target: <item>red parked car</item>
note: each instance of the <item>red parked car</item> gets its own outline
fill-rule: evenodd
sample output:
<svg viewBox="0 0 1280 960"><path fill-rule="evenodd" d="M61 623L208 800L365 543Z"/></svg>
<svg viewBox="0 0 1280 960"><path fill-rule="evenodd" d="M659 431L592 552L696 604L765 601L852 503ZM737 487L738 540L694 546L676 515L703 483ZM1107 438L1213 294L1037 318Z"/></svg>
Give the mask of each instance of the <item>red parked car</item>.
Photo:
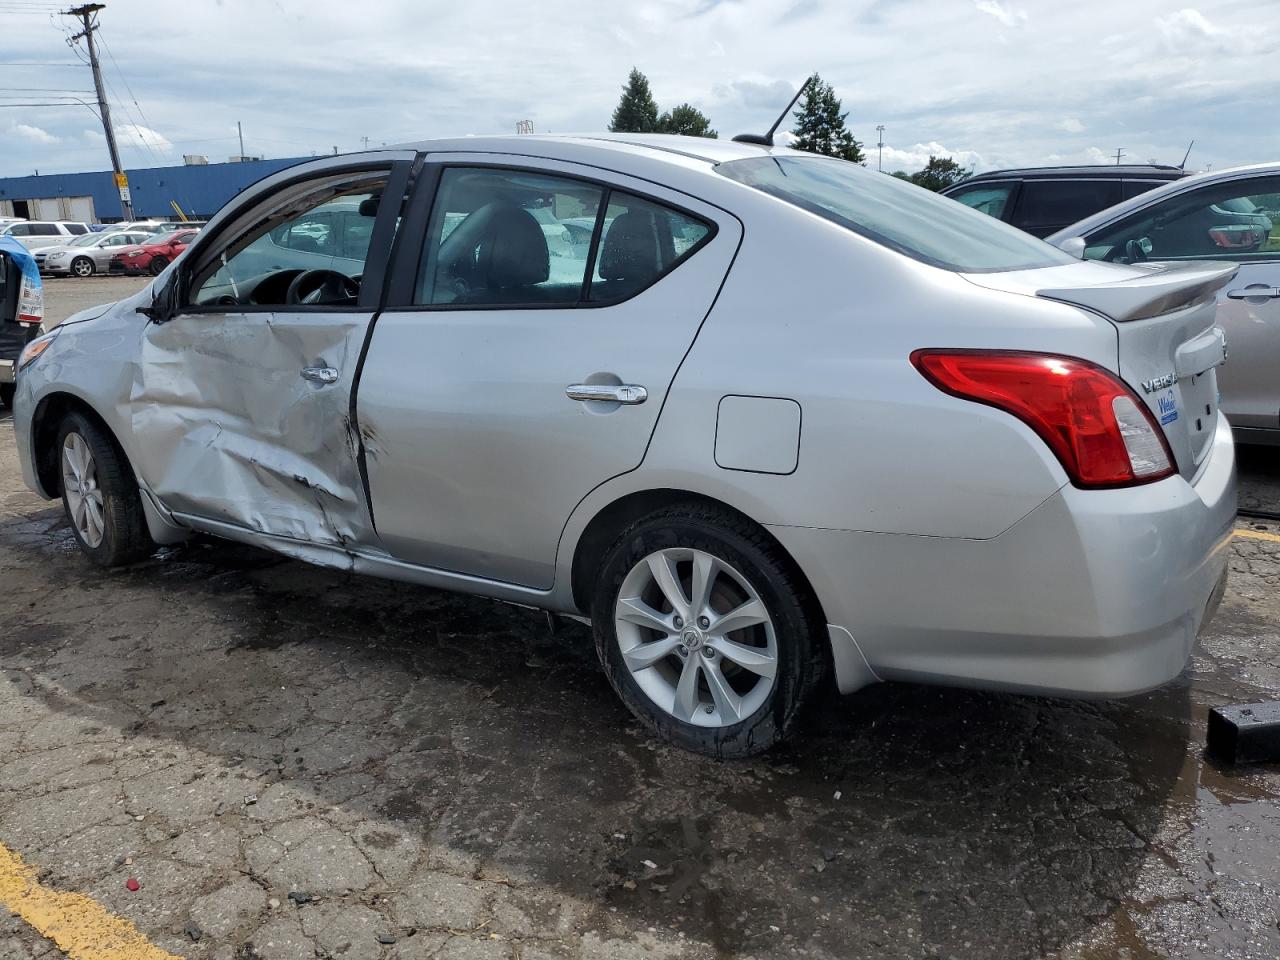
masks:
<svg viewBox="0 0 1280 960"><path fill-rule="evenodd" d="M181 230L170 233L152 235L140 244L125 247L111 259L109 272L135 275L146 273L157 275L176 257L181 253L198 234L198 230Z"/></svg>

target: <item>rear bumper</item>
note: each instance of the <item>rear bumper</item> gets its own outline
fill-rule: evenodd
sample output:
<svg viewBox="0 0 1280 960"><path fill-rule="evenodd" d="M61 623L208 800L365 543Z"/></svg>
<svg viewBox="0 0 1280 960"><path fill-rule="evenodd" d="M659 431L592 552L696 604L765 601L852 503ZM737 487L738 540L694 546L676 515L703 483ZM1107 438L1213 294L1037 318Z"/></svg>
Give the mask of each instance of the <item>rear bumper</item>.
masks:
<svg viewBox="0 0 1280 960"><path fill-rule="evenodd" d="M1211 452L1193 485L1178 476L1140 487L1117 490L1081 490L1068 485L1000 536L986 540L887 535L787 527L770 528L810 576L829 621L847 629L876 677L1038 693L1100 697L1135 694L1170 681L1183 670L1199 631L1221 598L1236 507L1235 463L1230 426L1221 417ZM836 678L846 693L866 681L857 671Z"/></svg>

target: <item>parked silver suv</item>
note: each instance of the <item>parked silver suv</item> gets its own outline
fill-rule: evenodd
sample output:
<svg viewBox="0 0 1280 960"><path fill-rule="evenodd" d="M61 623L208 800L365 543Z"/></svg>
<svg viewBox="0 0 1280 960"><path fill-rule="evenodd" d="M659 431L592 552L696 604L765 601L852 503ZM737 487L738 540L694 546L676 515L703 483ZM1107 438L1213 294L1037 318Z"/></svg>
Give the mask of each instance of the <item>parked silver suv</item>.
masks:
<svg viewBox="0 0 1280 960"><path fill-rule="evenodd" d="M16 221L0 226L0 235L9 235L31 250L66 243L72 238L90 233L87 224L68 221Z"/></svg>
<svg viewBox="0 0 1280 960"><path fill-rule="evenodd" d="M25 480L44 497L62 497L76 540L94 563L121 565L200 530L329 567L487 595L591 620L603 670L624 702L656 734L717 757L752 754L782 737L828 676L846 693L883 678L1096 696L1135 693L1175 678L1221 593L1236 503L1231 429L1217 411L1216 368L1225 360L1210 293L1230 281L1234 266L1089 264L969 208L852 163L748 144L690 137L472 137L311 161L278 173L236 197L148 288L125 301L78 314L24 351L13 415Z"/></svg>

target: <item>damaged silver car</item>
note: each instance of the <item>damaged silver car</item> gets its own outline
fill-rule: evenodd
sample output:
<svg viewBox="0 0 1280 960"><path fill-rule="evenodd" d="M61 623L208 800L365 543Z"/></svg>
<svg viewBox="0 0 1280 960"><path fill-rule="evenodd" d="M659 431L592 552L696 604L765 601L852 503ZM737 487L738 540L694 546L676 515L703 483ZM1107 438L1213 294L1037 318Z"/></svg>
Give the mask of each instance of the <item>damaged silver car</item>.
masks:
<svg viewBox="0 0 1280 960"><path fill-rule="evenodd" d="M852 164L749 142L625 136L468 138L317 160L283 170L242 193L138 296L73 316L23 353L14 418L26 481L45 498L61 497L77 541L95 563L123 565L200 530L326 566L500 598L590 620L605 673L627 706L658 735L714 756L746 756L779 740L828 677L845 693L886 678L1099 697L1143 691L1177 676L1221 593L1236 500L1230 427L1217 410L1216 369L1226 358L1211 295L1231 278L1233 266L1088 264L966 207Z"/></svg>

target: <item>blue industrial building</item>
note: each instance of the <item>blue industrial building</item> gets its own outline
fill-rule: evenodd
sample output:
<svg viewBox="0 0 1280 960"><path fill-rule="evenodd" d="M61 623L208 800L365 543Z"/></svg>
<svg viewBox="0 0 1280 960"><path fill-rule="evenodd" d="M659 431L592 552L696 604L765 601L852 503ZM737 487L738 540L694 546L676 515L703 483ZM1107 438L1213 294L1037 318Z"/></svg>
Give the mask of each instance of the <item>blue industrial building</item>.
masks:
<svg viewBox="0 0 1280 960"><path fill-rule="evenodd" d="M310 158L298 157L223 163L202 163L126 170L135 218L176 218L175 202L189 219L206 219L245 187L271 174ZM119 194L110 171L85 173L36 175L0 179L0 215L17 216L33 219L65 219L90 222L120 221L123 217Z"/></svg>

